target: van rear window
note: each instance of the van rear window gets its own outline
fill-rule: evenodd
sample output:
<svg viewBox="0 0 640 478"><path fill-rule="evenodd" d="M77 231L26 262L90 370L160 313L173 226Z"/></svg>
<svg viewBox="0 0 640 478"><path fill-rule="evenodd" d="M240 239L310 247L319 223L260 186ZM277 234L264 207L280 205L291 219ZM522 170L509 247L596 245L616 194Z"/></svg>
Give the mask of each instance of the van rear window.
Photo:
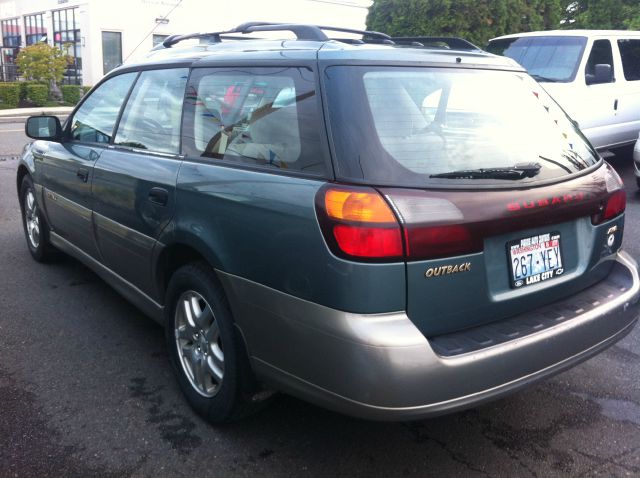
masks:
<svg viewBox="0 0 640 478"><path fill-rule="evenodd" d="M341 179L358 180L382 185L409 186L449 183L453 180L477 180L494 184L514 179L527 183L560 177L580 171L597 163L598 156L564 112L539 85L524 73L465 69L336 66L327 68L325 75L332 135L337 158L337 172ZM456 170L500 169L499 174L466 178L454 174L447 178L441 177ZM518 170L517 166L528 165L526 173Z"/></svg>

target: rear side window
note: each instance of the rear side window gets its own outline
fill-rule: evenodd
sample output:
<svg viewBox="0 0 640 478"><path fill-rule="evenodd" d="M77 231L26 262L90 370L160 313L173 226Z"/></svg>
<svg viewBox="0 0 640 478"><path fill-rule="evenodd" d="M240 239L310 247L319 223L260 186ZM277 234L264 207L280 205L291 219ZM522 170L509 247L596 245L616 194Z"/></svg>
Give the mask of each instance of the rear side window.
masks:
<svg viewBox="0 0 640 478"><path fill-rule="evenodd" d="M418 187L441 185L446 186L457 181L470 181L466 177L443 179L435 176L459 171L487 169L508 169L520 165L540 165L535 176L517 178L517 182L503 179L470 179L476 184L499 184L513 186L560 177L577 172L597 163L597 155L565 113L533 79L524 73L480 70L406 67L359 67L336 66L327 68L324 77L326 82L330 121L337 162L337 175L342 179L380 185Z"/></svg>
<svg viewBox="0 0 640 478"><path fill-rule="evenodd" d="M137 73L126 73L112 78L100 85L82 104L76 112L71 123L71 139L82 142L99 143L109 143L123 102L135 79Z"/></svg>
<svg viewBox="0 0 640 478"><path fill-rule="evenodd" d="M626 81L635 81L640 80L640 39L624 39L618 40L618 44L621 56L624 74Z"/></svg>
<svg viewBox="0 0 640 478"><path fill-rule="evenodd" d="M613 57L611 44L609 40L595 40L587 62L585 73L587 84L593 83L589 80L595 77L595 66L598 64L609 64L612 68L612 74L613 72ZM613 74L610 82L614 82L614 76Z"/></svg>
<svg viewBox="0 0 640 478"><path fill-rule="evenodd" d="M185 112L185 133L183 141L185 153L218 162L319 174L325 173L325 165L320 147L319 122L314 75L312 71L304 68L290 68L266 69L240 68L236 69L210 69L194 70L188 89Z"/></svg>
<svg viewBox="0 0 640 478"><path fill-rule="evenodd" d="M163 153L175 154L179 153L180 137L180 126L183 100L188 74L188 68L175 69L152 70L142 72L128 101L118 128L114 144Z"/></svg>

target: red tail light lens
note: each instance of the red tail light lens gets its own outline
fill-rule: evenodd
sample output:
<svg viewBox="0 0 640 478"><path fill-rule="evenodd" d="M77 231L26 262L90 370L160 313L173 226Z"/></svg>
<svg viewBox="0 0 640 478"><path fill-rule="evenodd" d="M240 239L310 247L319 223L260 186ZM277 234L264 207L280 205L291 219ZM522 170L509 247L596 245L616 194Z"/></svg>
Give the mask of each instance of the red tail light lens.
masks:
<svg viewBox="0 0 640 478"><path fill-rule="evenodd" d="M376 261L387 261L399 259L403 259L404 254L401 228L396 216L382 196L372 188L362 188L342 186L330 186L320 190L316 199L316 207L320 224L326 241L335 254L342 257Z"/></svg>
<svg viewBox="0 0 640 478"><path fill-rule="evenodd" d="M341 250L348 255L366 258L388 258L401 257L403 253L401 233L399 228L362 227L358 226L340 224L336 224L333 229L334 236Z"/></svg>
<svg viewBox="0 0 640 478"><path fill-rule="evenodd" d="M623 188L623 184L622 180L616 171L608 164L605 164L605 175L604 173L606 189L609 194L605 201L600 208L600 212L592 216L592 224L596 225L613 218L623 213L626 207L626 194Z"/></svg>
<svg viewBox="0 0 640 478"><path fill-rule="evenodd" d="M592 216L592 223L595 225L602 223L619 215L625 211L626 205L626 194L624 190L618 190L609 196L602 208L602 212Z"/></svg>
<svg viewBox="0 0 640 478"><path fill-rule="evenodd" d="M414 259L435 258L465 254L473 252L478 252L482 250L482 241L474 241L468 228L462 225L444 225L432 227L405 226L407 258Z"/></svg>

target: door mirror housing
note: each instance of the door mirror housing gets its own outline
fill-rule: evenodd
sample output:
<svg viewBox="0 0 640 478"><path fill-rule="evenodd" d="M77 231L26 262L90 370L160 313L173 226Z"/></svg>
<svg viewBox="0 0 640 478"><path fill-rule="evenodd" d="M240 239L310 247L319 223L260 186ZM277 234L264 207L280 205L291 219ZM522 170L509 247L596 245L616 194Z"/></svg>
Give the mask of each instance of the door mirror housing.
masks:
<svg viewBox="0 0 640 478"><path fill-rule="evenodd" d="M594 75L586 74L586 80L588 85L594 84L598 84L609 83L613 81L613 70L611 64L596 64L594 68Z"/></svg>
<svg viewBox="0 0 640 478"><path fill-rule="evenodd" d="M25 123L25 134L32 139L41 140L59 141L62 136L62 127L59 118L55 116L40 115L38 116L30 116Z"/></svg>

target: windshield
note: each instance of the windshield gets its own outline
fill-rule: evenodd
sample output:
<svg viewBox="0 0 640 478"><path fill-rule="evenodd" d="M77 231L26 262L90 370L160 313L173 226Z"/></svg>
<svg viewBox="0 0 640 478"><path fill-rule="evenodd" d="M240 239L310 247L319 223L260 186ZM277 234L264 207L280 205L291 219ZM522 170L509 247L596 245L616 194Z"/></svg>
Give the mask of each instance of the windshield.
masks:
<svg viewBox="0 0 640 478"><path fill-rule="evenodd" d="M523 184L560 177L585 169L598 161L596 153L562 110L540 86L525 73L479 70L432 68L335 66L327 68L325 75L332 135L337 157L337 174L341 179L356 180L382 185L405 186L422 186L473 180L477 183L503 184L507 182ZM449 177L433 177L450 171L495 168L502 170L495 174L454 174ZM535 170L535 174L522 174L523 164Z"/></svg>
<svg viewBox="0 0 640 478"><path fill-rule="evenodd" d="M575 77L587 41L586 37L562 36L544 36L542 37L527 37L492 40L486 48L489 52L511 58L517 61L533 76L539 81L565 82L572 81Z"/></svg>

